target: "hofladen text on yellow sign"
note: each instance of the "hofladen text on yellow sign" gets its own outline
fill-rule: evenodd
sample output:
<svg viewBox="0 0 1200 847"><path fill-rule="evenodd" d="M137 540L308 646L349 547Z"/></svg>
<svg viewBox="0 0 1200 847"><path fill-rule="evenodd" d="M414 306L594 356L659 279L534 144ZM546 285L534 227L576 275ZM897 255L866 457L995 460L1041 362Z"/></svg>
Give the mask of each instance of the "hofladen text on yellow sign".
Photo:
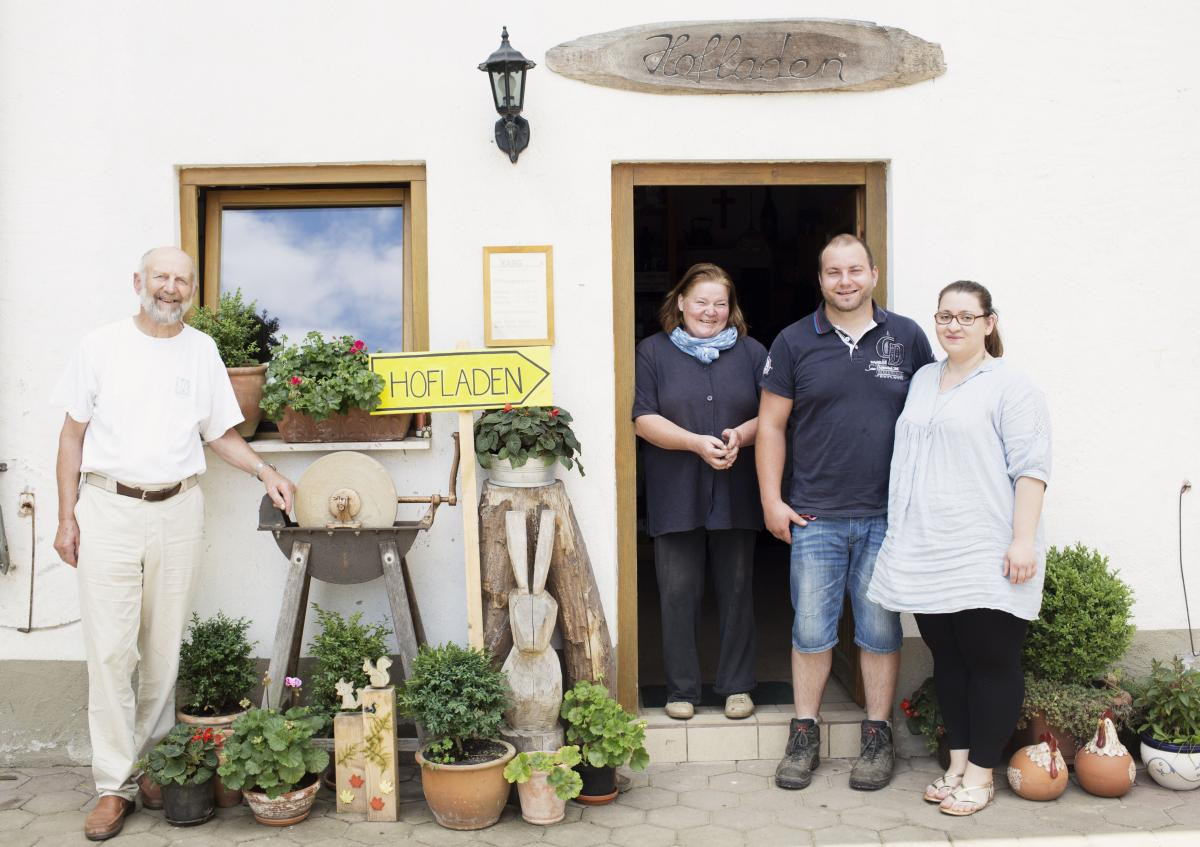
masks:
<svg viewBox="0 0 1200 847"><path fill-rule="evenodd" d="M381 396L381 404L372 414L467 410L500 407L510 403L514 406L552 405L548 347L515 347L480 350L461 350L445 352L383 353L370 355L370 368L384 378L385 384Z"/></svg>

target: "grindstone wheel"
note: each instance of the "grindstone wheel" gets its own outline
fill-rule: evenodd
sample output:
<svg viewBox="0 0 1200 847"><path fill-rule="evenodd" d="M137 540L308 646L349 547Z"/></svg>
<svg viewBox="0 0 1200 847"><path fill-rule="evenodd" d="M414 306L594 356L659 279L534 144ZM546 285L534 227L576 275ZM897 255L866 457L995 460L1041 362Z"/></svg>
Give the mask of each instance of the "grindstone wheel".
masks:
<svg viewBox="0 0 1200 847"><path fill-rule="evenodd" d="M296 519L300 527L359 526L365 528L384 528L393 526L397 509L397 493L392 480L383 466L371 457L353 451L341 451L328 454L312 463L300 478L294 498Z"/></svg>

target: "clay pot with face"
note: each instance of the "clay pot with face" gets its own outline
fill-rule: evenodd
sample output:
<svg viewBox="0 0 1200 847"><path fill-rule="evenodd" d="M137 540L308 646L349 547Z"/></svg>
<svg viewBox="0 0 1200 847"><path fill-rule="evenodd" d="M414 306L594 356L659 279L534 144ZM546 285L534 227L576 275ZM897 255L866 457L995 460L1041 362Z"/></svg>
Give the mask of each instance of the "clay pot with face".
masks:
<svg viewBox="0 0 1200 847"><path fill-rule="evenodd" d="M1093 795L1113 798L1122 796L1130 790L1136 778L1136 770L1133 758L1118 738L1111 711L1106 711L1098 721L1097 729L1092 739L1075 755L1075 772L1081 787Z"/></svg>
<svg viewBox="0 0 1200 847"><path fill-rule="evenodd" d="M1040 743L1021 748L1010 759L1007 774L1010 785L1015 793L1025 799L1037 801L1047 801L1057 799L1065 790L1069 781L1067 767L1053 734L1047 733L1042 736Z"/></svg>

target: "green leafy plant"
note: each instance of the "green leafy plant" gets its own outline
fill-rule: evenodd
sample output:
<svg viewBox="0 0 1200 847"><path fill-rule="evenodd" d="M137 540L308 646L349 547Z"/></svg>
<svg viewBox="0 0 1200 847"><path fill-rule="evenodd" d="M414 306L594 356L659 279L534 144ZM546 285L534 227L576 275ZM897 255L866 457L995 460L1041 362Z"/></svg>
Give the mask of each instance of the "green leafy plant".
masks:
<svg viewBox="0 0 1200 847"><path fill-rule="evenodd" d="M216 344L220 356L226 367L254 366L261 362L257 354L261 351L259 336L263 321L256 314L257 302L243 303L240 288L235 291L221 293L217 309L206 305L192 311L187 322L197 329L211 336Z"/></svg>
<svg viewBox="0 0 1200 847"><path fill-rule="evenodd" d="M582 788L582 778L573 768L581 762L580 748L574 745L561 746L556 752L537 751L533 752L520 752L507 764L503 772L505 779L510 783L526 783L536 771L548 774L546 780L560 800L569 800L579 795Z"/></svg>
<svg viewBox="0 0 1200 847"><path fill-rule="evenodd" d="M258 790L273 799L294 788L309 774L321 773L329 764L328 752L313 745L312 738L323 726L324 720L305 707L294 707L282 713L275 709L252 709L233 722L231 735L224 744L224 760L217 770L227 788Z"/></svg>
<svg viewBox="0 0 1200 847"><path fill-rule="evenodd" d="M180 660L177 681L183 692L183 710L192 715L213 715L228 714L240 709L239 702L247 696L257 682L256 666L252 653L252 644L245 635L252 622L244 618L232 619L220 612L203 620L193 612L186 640L180 645Z"/></svg>
<svg viewBox="0 0 1200 847"><path fill-rule="evenodd" d="M369 355L365 343L348 335L327 339L318 332L310 331L299 345L288 345L286 335L281 346L274 348L260 405L267 417L278 421L288 406L319 421L337 413L346 413L353 407L369 411L378 407L384 383L383 377L369 370Z"/></svg>
<svg viewBox="0 0 1200 847"><path fill-rule="evenodd" d="M631 770L642 771L650 761L645 746L645 722L622 709L619 703L610 696L605 685L580 679L565 695L560 715L566 722L566 738L569 743L580 745L584 762L593 767L618 767L628 762Z"/></svg>
<svg viewBox="0 0 1200 847"><path fill-rule="evenodd" d="M925 679L919 687L906 699L902 700L900 706L906 717L906 726L910 733L923 736L929 752L936 752L941 738L945 735L945 726L938 702L933 676Z"/></svg>
<svg viewBox="0 0 1200 847"><path fill-rule="evenodd" d="M1093 549L1078 545L1062 549L1051 547L1046 556L1046 569L1041 611L1038 619L1030 623L1023 647L1022 663L1025 670L1040 678L1064 682L1087 680L1101 676L1129 647L1135 628L1130 622L1133 594L1128 585L1118 577L1118 571L1110 570L1108 558Z"/></svg>
<svg viewBox="0 0 1200 847"><path fill-rule="evenodd" d="M1024 699L1018 727L1023 729L1036 715L1041 714L1048 725L1079 740L1089 738L1095 730L1098 718L1107 710L1112 710L1115 723L1127 723L1131 713L1131 699L1128 693L1109 681L1094 685L1045 679L1026 673Z"/></svg>
<svg viewBox="0 0 1200 847"><path fill-rule="evenodd" d="M431 740L422 753L429 761L447 764L465 759L498 734L508 702L508 690L503 673L494 667L491 656L481 649L465 648L452 642L435 647L423 646L414 661L411 675L397 694L397 706L401 712L412 717L423 726Z"/></svg>
<svg viewBox="0 0 1200 847"><path fill-rule="evenodd" d="M344 678L351 682L356 690L369 685L369 677L362 667L364 659L374 660L389 653L388 639L393 630L385 623L362 624L362 612L355 612L347 618L334 611L322 609L317 603L312 603L320 629L309 645L310 654L317 662L316 668L308 676L309 703L315 713L323 715L328 722L340 709L340 698L335 687L340 678Z"/></svg>
<svg viewBox="0 0 1200 847"><path fill-rule="evenodd" d="M1138 686L1134 703L1137 714L1137 730L1159 741L1181 745L1200 745L1200 670L1185 667L1180 657L1176 656L1168 664L1153 660L1150 676Z"/></svg>
<svg viewBox="0 0 1200 847"><path fill-rule="evenodd" d="M577 466L581 476L586 475L578 456L582 446L569 426L573 419L569 412L559 407L538 406L515 408L510 404L503 408L485 411L474 425L475 447L477 458L482 467L491 468L493 459L508 459L514 467L521 467L531 458L552 457L569 470Z"/></svg>
<svg viewBox="0 0 1200 847"><path fill-rule="evenodd" d="M223 736L209 727L197 727L178 723L150 752L136 764L158 785L198 785L208 782L218 767L218 751L223 743Z"/></svg>

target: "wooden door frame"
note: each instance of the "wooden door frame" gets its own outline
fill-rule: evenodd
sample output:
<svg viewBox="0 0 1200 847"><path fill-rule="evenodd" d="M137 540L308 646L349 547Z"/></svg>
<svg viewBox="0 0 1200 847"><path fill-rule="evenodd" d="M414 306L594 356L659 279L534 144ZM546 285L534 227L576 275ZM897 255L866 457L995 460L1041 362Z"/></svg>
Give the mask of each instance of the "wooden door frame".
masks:
<svg viewBox="0 0 1200 847"><path fill-rule="evenodd" d="M617 696L624 708L636 711L638 699L637 554L636 543L636 440L630 412L634 396L634 226L633 189L638 186L702 185L707 186L818 185L861 186L858 220L859 233L871 249L880 273L874 299L887 305L887 264L886 162L669 162L643 163L630 162L612 164L613 322L615 373L614 431L617 507L617 617Z"/></svg>

